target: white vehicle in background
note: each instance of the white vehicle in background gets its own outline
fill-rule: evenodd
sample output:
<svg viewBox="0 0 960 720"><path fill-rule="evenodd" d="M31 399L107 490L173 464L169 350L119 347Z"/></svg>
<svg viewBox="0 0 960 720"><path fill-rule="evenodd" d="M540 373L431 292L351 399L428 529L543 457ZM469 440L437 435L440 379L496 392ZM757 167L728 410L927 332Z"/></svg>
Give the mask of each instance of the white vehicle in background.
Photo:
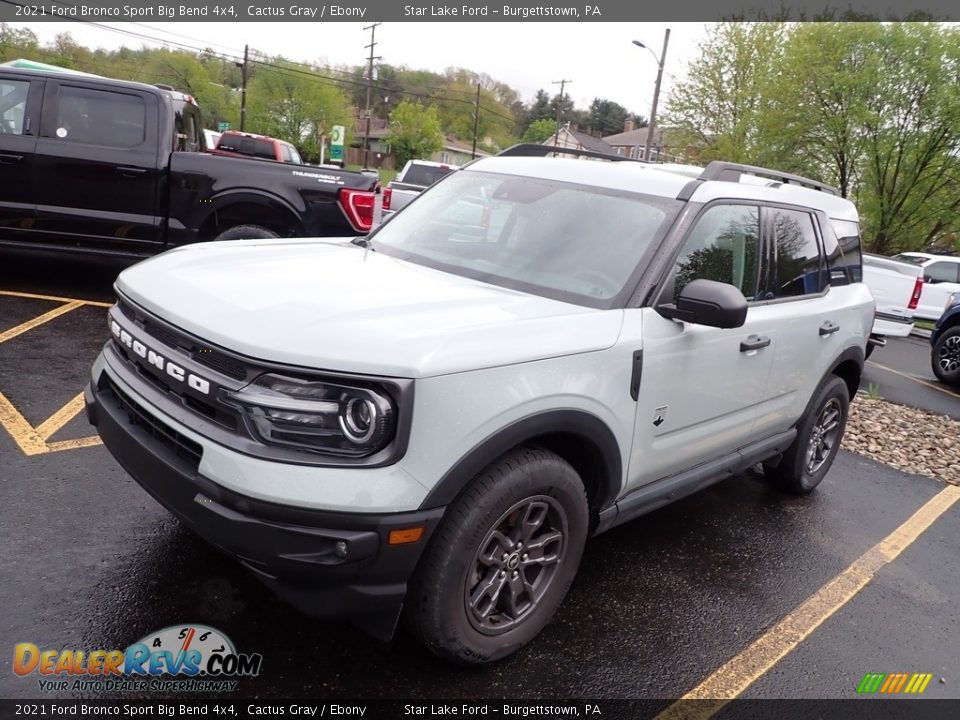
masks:
<svg viewBox="0 0 960 720"><path fill-rule="evenodd" d="M391 214L401 209L418 196L421 192L441 179L451 172L459 169L459 165L422 160L409 160L395 179L388 184L383 193L383 214L385 219Z"/></svg>
<svg viewBox="0 0 960 720"><path fill-rule="evenodd" d="M904 252L893 257L892 259L914 264L922 268L924 287L915 314L917 318L934 321L939 319L951 294L960 291L960 256L939 255L922 252Z"/></svg>
<svg viewBox="0 0 960 720"><path fill-rule="evenodd" d="M868 358L875 347L886 345L885 337L907 337L914 328L913 317L918 305L924 285L921 268L915 264L885 257L864 253L863 258L863 280L869 289L876 303L874 322L866 352Z"/></svg>

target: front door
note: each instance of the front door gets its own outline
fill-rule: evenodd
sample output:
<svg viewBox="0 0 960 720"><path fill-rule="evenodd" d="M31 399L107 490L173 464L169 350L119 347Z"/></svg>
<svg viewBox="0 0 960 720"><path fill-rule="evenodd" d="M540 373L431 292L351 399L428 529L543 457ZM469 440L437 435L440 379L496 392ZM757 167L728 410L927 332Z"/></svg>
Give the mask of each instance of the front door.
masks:
<svg viewBox="0 0 960 720"><path fill-rule="evenodd" d="M744 326L733 329L720 329L665 319L651 307L635 311L642 313L643 369L638 398L635 437L629 468L628 490L725 455L750 442L751 431L761 404L777 341L778 328L765 308L754 306L760 292L761 265L760 240L760 208L756 205L719 203L704 209L688 234L659 299L667 303L691 280L703 278L729 283L741 290L750 303Z"/></svg>

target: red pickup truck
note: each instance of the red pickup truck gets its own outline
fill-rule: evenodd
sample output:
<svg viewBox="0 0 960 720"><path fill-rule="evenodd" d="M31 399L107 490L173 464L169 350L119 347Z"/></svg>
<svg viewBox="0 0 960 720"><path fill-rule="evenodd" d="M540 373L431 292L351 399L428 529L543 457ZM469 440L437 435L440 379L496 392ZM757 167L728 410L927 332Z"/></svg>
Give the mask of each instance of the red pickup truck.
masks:
<svg viewBox="0 0 960 720"><path fill-rule="evenodd" d="M267 136L228 130L221 134L215 147L208 151L216 155L235 157L255 158L300 165L304 164L296 148L290 143Z"/></svg>

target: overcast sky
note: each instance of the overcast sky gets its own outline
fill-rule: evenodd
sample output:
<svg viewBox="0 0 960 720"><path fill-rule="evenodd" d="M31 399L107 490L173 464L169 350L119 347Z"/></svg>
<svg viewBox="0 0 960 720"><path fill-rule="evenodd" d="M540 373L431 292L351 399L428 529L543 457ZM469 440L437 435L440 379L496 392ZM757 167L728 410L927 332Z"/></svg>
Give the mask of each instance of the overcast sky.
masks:
<svg viewBox="0 0 960 720"><path fill-rule="evenodd" d="M552 81L573 80L566 87L578 108L585 109L595 97L610 99L645 117L649 115L657 69L656 57L631 43L636 38L660 54L667 25L658 23L468 23L410 22L385 23L376 29L376 54L391 65L440 71L452 66L483 72L520 90L524 101L530 101L539 87L553 94L560 89ZM370 23L279 22L251 23L127 23L107 25L187 45L242 55L244 43L270 55L281 54L290 60L352 65L364 62L370 32L361 29ZM85 23L54 23L10 24L30 27L44 44L67 30L83 45L96 48L138 47L155 43ZM698 46L707 34L704 23L672 23L660 104L677 78L684 78L688 62L698 54Z"/></svg>

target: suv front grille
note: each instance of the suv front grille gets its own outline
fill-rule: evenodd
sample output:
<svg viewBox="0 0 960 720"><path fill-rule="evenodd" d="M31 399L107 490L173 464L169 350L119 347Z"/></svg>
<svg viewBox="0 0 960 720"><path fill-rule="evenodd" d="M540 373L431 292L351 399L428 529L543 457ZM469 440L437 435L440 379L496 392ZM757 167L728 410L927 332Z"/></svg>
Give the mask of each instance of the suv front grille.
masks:
<svg viewBox="0 0 960 720"><path fill-rule="evenodd" d="M247 380L247 370L243 364L221 352L204 345L199 341L183 333L178 332L159 323L137 310L121 298L118 302L121 312L152 337L171 348L176 348L187 354L191 359L235 380Z"/></svg>
<svg viewBox="0 0 960 720"><path fill-rule="evenodd" d="M125 411L133 424L144 429L163 445L169 449L173 450L177 456L185 460L195 472L198 468L203 451L201 446L178 432L143 409L108 377L107 382L109 391L113 394L121 408Z"/></svg>

